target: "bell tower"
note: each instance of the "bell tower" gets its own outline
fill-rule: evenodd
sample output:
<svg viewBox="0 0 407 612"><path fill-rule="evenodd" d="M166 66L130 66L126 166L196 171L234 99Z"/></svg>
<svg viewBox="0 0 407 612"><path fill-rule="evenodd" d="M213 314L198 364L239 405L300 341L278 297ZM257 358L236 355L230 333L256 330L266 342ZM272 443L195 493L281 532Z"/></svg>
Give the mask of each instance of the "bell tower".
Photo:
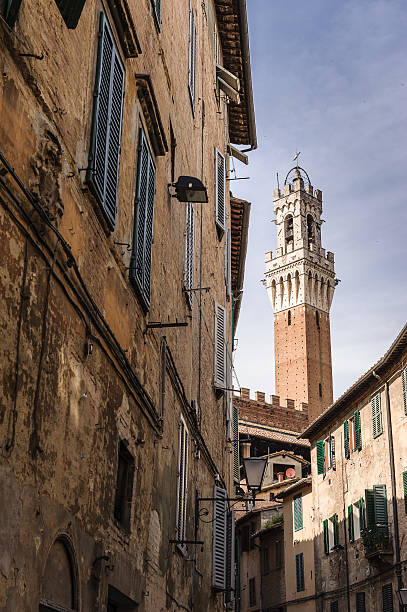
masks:
<svg viewBox="0 0 407 612"><path fill-rule="evenodd" d="M308 404L310 422L333 402L331 350L329 313L335 287L334 256L332 252L325 252L321 245L322 205L322 192L312 186L307 173L297 165L287 175L282 193L279 188L274 190L274 212L276 216L277 244L275 256L270 252L266 253L266 263L265 284L274 312L275 382L275 392L283 400L287 398L295 400L297 407L303 402Z"/></svg>

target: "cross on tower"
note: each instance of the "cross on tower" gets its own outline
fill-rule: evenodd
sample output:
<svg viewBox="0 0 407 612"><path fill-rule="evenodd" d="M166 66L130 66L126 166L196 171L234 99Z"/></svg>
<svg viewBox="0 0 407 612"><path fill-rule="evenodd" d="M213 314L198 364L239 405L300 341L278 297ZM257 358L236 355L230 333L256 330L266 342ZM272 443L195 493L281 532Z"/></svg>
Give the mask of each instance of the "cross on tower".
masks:
<svg viewBox="0 0 407 612"><path fill-rule="evenodd" d="M298 158L301 152L296 151L296 153L293 159L293 161L297 161L296 162L297 169L299 167Z"/></svg>

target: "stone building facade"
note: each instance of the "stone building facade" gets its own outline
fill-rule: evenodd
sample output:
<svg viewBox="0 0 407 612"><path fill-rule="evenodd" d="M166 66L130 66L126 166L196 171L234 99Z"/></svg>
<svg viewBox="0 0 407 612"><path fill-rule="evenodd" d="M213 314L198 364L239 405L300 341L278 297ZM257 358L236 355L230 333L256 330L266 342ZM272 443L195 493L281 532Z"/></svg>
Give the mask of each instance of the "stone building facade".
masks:
<svg viewBox="0 0 407 612"><path fill-rule="evenodd" d="M233 437L230 385L230 356L242 287L249 204L231 200L228 187L228 154L246 158L235 145L256 148L245 1L230 0L117 0L0 2L0 232L0 327L3 337L0 353L0 510L0 610L19 612L38 610L100 611L219 610L232 605L232 537L226 537L226 496L232 485ZM186 203L171 196L179 175L198 177L206 187L209 203Z"/></svg>

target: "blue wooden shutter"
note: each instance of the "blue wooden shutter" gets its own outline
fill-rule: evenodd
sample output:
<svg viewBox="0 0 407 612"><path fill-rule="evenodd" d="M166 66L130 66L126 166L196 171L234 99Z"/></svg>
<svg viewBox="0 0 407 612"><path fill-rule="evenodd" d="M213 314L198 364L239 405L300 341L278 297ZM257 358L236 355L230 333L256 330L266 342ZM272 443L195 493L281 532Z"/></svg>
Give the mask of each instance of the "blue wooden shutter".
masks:
<svg viewBox="0 0 407 612"><path fill-rule="evenodd" d="M354 416L355 438L355 446L356 450L360 451L362 447L361 436L360 415L359 409L354 412Z"/></svg>
<svg viewBox="0 0 407 612"><path fill-rule="evenodd" d="M376 524L383 524L387 525L388 521L387 500L386 485L374 485L373 490L374 501L375 521Z"/></svg>
<svg viewBox="0 0 407 612"><path fill-rule="evenodd" d="M95 196L101 205L109 225L113 229L115 224L117 205L117 192L121 134L123 97L124 87L124 71L105 17L101 12L100 20L97 70L94 94L94 105L91 142L87 180Z"/></svg>
<svg viewBox="0 0 407 612"><path fill-rule="evenodd" d="M55 0L57 6L65 23L69 29L75 29L77 25L83 9L86 0Z"/></svg>
<svg viewBox="0 0 407 612"><path fill-rule="evenodd" d="M385 612L394 612L393 601L392 583L388 583L390 584L383 585L382 588L382 611Z"/></svg>
<svg viewBox="0 0 407 612"><path fill-rule="evenodd" d="M305 587L304 572L304 564L303 553L300 553L296 555L296 588L297 592L304 591Z"/></svg>
<svg viewBox="0 0 407 612"><path fill-rule="evenodd" d="M302 495L300 494L296 496L295 496L293 500L294 520L294 531L298 531L302 529L303 527L303 516L302 499Z"/></svg>
<svg viewBox="0 0 407 612"><path fill-rule="evenodd" d="M407 367L403 367L405 368L402 371L402 391L403 393L404 411L407 416Z"/></svg>
<svg viewBox="0 0 407 612"><path fill-rule="evenodd" d="M194 278L194 211L192 203L188 202L186 208L186 219L185 242L184 274L184 288L188 290L193 288ZM192 308L193 298L193 291L186 291L186 295L189 304Z"/></svg>
<svg viewBox="0 0 407 612"><path fill-rule="evenodd" d="M366 612L365 596L365 592L360 592L356 593L356 612Z"/></svg>
<svg viewBox="0 0 407 612"><path fill-rule="evenodd" d="M373 397L371 402L372 408L372 421L373 437L375 438L379 436L383 431L382 421L381 406L381 396L379 392L377 395Z"/></svg>
<svg viewBox="0 0 407 612"><path fill-rule="evenodd" d="M349 542L353 542L354 540L354 521L353 510L353 506L351 503L348 507L348 530Z"/></svg>
<svg viewBox="0 0 407 612"><path fill-rule="evenodd" d="M407 471L406 471L402 473L403 483L403 490L404 496L405 512L407 515Z"/></svg>
<svg viewBox="0 0 407 612"><path fill-rule="evenodd" d="M317 473L320 474L324 474L325 472L325 468L324 447L324 441L320 440L322 441L317 441L316 445L317 457Z"/></svg>
<svg viewBox="0 0 407 612"><path fill-rule="evenodd" d="M190 12L189 35L189 55L188 78L188 82L192 105L194 107L195 103L196 91L196 28L195 19L192 6L192 2L190 2Z"/></svg>
<svg viewBox="0 0 407 612"><path fill-rule="evenodd" d="M155 169L145 136L143 130L140 128L137 185L135 204L133 248L130 266L130 278L134 281L143 301L144 306L148 308L150 303L151 293L151 270L152 254L154 207L155 183Z"/></svg>
<svg viewBox="0 0 407 612"><path fill-rule="evenodd" d="M9 27L13 28L17 19L22 0L7 0L6 8L5 9L4 18Z"/></svg>
<svg viewBox="0 0 407 612"><path fill-rule="evenodd" d="M226 389L226 315L226 311L224 307L216 303L215 304L215 320L214 327L215 331L214 346L215 367L214 368L214 380L215 386L222 389Z"/></svg>
<svg viewBox="0 0 407 612"><path fill-rule="evenodd" d="M349 432L349 423L347 419L344 423L344 448L345 458L349 459L350 455Z"/></svg>
<svg viewBox="0 0 407 612"><path fill-rule="evenodd" d="M225 195L226 191L225 178L226 180L225 160L224 156L215 148L215 220L218 227L223 231L225 231L226 219L226 204Z"/></svg>
<svg viewBox="0 0 407 612"><path fill-rule="evenodd" d="M214 501L213 505L214 509L213 522L213 561L212 586L218 590L224 590L226 581L226 527L227 501L227 490L214 486Z"/></svg>
<svg viewBox="0 0 407 612"><path fill-rule="evenodd" d="M329 549L330 551L329 544L329 532L328 521L326 518L323 522L323 532L324 546L324 550L325 554L329 554Z"/></svg>

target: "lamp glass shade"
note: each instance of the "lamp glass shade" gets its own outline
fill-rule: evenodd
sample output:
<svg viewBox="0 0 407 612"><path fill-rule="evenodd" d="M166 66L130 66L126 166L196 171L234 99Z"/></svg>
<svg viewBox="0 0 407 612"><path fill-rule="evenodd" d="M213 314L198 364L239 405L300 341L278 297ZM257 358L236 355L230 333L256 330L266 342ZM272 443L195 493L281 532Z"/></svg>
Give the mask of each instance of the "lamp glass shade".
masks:
<svg viewBox="0 0 407 612"><path fill-rule="evenodd" d="M267 458L255 457L243 459L246 475L246 479L248 488L252 490L256 489L260 490L262 483L267 462Z"/></svg>
<svg viewBox="0 0 407 612"><path fill-rule="evenodd" d="M199 178L187 176L180 176L174 186L176 191L175 196L180 202L203 203L208 203L208 198L207 191L205 186Z"/></svg>
<svg viewBox="0 0 407 612"><path fill-rule="evenodd" d="M401 604L405 606L407 605L407 588L400 588L398 592Z"/></svg>

